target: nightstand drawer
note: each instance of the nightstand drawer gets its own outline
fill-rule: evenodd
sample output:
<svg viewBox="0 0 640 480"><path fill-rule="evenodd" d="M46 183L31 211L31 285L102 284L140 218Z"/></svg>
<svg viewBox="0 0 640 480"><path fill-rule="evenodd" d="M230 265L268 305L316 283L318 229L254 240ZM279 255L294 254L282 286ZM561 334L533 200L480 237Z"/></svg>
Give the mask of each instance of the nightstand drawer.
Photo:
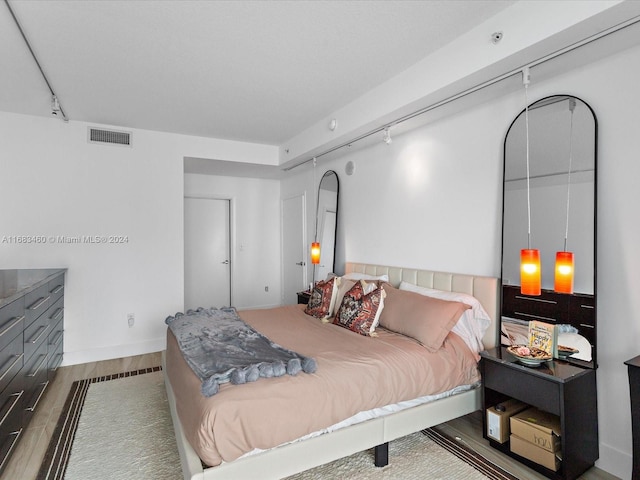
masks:
<svg viewBox="0 0 640 480"><path fill-rule="evenodd" d="M484 370L485 374L483 380L486 388L492 389L536 407L556 415L560 415L560 390L559 385L555 382L543 379L533 375L524 375L516 369L493 362L484 361Z"/></svg>

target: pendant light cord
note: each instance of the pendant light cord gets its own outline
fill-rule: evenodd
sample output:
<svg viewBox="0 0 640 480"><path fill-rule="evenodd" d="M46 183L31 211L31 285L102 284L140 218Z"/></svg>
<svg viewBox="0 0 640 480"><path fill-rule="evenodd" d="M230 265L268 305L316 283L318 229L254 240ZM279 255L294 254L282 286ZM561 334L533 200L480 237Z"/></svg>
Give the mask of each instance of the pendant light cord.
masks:
<svg viewBox="0 0 640 480"><path fill-rule="evenodd" d="M528 230L527 234L528 238L528 249L531 249L531 217L530 194L530 173L529 132L529 105L528 96L529 74L529 67L523 69L523 79L525 98L525 119L526 141L526 170L527 192L527 202L528 224Z"/></svg>
<svg viewBox="0 0 640 480"><path fill-rule="evenodd" d="M567 244L569 225L570 196L571 173L572 171L572 152L573 146L572 142L573 128L574 112L576 104L575 99L571 98L569 100L570 117L569 154L569 167L568 172L567 191L566 214L566 225L564 243L564 251L567 252Z"/></svg>

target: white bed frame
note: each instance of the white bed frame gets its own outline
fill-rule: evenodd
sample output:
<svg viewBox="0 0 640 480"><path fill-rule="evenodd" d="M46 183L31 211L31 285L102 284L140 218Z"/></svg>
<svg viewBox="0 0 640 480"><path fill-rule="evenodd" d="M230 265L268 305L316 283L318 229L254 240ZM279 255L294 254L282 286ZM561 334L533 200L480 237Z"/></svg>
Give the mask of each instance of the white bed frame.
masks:
<svg viewBox="0 0 640 480"><path fill-rule="evenodd" d="M315 437L285 445L214 467L204 469L199 458L186 439L177 415L173 391L165 372L165 383L185 480L279 479L390 441L470 413L480 409L480 392L478 388L388 415L370 420ZM492 320L492 324L483 338L485 349L496 346L498 335L497 318L499 295L497 278L355 263L346 263L346 273L357 272L375 275L389 274L390 284L398 286L402 280L418 285L444 290L471 294L479 300Z"/></svg>

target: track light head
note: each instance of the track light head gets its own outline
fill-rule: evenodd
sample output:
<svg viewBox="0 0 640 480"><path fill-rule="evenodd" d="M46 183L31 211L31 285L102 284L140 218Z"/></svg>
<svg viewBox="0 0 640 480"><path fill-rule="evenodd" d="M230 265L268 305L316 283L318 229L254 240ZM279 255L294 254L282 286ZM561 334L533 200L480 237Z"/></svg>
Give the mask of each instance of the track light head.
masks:
<svg viewBox="0 0 640 480"><path fill-rule="evenodd" d="M392 141L391 135L390 134L389 127L387 127L384 129L384 133L383 140L387 145L391 143Z"/></svg>
<svg viewBox="0 0 640 480"><path fill-rule="evenodd" d="M57 116L61 111L60 105L58 100L56 96L54 95L53 94L51 101L51 114L55 116Z"/></svg>

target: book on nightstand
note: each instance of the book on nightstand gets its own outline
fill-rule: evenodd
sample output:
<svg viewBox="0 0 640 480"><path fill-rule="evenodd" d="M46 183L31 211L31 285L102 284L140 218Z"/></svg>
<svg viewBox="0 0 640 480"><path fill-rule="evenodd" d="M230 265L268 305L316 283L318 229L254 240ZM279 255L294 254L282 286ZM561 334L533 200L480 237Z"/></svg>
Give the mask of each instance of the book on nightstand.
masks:
<svg viewBox="0 0 640 480"><path fill-rule="evenodd" d="M537 347L549 353L556 359L558 355L557 348L557 327L554 325L538 321L530 321L528 329L529 339L529 346Z"/></svg>

